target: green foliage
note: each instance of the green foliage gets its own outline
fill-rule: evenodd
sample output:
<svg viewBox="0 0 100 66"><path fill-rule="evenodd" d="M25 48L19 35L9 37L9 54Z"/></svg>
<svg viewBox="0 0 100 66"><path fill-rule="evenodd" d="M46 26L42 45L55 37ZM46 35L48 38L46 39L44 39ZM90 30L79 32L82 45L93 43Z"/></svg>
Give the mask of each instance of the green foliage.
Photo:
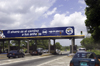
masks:
<svg viewBox="0 0 100 66"><path fill-rule="evenodd" d="M92 33L91 34L95 42L98 42L100 38L100 34L99 36L100 30L100 0L85 0L85 1L87 5L85 15L86 13L87 18L85 22L85 24L87 27L88 33Z"/></svg>
<svg viewBox="0 0 100 66"><path fill-rule="evenodd" d="M26 47L27 47L27 41L25 40L21 40L20 42L21 46Z"/></svg>
<svg viewBox="0 0 100 66"><path fill-rule="evenodd" d="M11 40L11 44L15 46L18 46L18 41L16 40Z"/></svg>
<svg viewBox="0 0 100 66"><path fill-rule="evenodd" d="M34 45L38 48L48 49L48 44L49 40L37 40L37 42L34 41L36 40L29 40L29 46L34 46ZM21 40L20 43L20 49L26 48L26 49L24 49L26 52L27 47L27 40ZM11 43L10 46L18 46L18 41L16 40L11 40L10 43ZM57 43L55 44L57 49L61 49L62 46L61 46L59 42L55 42ZM8 41L5 41L4 45L7 49L8 47ZM3 43L1 41L0 44L1 48L3 45Z"/></svg>
<svg viewBox="0 0 100 66"><path fill-rule="evenodd" d="M70 50L70 46L62 46L62 50Z"/></svg>
<svg viewBox="0 0 100 66"><path fill-rule="evenodd" d="M56 49L60 49L61 51L62 44L61 46L59 42L56 42L55 45L56 45Z"/></svg>
<svg viewBox="0 0 100 66"><path fill-rule="evenodd" d="M48 49L48 40L37 40L37 47L39 48Z"/></svg>
<svg viewBox="0 0 100 66"><path fill-rule="evenodd" d="M87 37L85 38L81 41L81 45L87 49L88 50L96 49L100 49L100 47L98 43L95 43L94 39L91 37Z"/></svg>
<svg viewBox="0 0 100 66"><path fill-rule="evenodd" d="M94 48L93 45L94 44L93 39L92 37L88 38L84 38L81 42L81 45L87 49L88 50L89 49L93 49Z"/></svg>
<svg viewBox="0 0 100 66"><path fill-rule="evenodd" d="M5 41L4 42L4 48L8 48L8 41L7 40ZM1 40L0 42L0 46L3 47L3 42ZM12 46L12 44L9 45Z"/></svg>
<svg viewBox="0 0 100 66"><path fill-rule="evenodd" d="M29 46L35 45L36 44L37 46L37 48L41 48L46 49L48 48L48 40L37 40L37 42L35 44L35 40L29 40ZM27 48L27 40L21 40L20 43L20 47L21 47L23 46ZM12 40L11 43L12 44L16 46L18 46L18 41L16 40Z"/></svg>
<svg viewBox="0 0 100 66"><path fill-rule="evenodd" d="M35 44L35 40L29 40L29 45L32 46L32 44Z"/></svg>
<svg viewBox="0 0 100 66"><path fill-rule="evenodd" d="M96 50L95 49L91 50L88 50L86 51L93 52L97 55L100 55L100 50Z"/></svg>

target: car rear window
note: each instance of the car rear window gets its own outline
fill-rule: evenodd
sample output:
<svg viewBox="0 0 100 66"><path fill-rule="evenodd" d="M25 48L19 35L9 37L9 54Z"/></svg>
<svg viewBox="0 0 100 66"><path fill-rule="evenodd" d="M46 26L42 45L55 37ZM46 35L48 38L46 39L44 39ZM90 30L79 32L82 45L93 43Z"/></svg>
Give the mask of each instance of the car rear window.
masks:
<svg viewBox="0 0 100 66"><path fill-rule="evenodd" d="M76 53L74 57L75 58L94 58L95 56L91 53Z"/></svg>

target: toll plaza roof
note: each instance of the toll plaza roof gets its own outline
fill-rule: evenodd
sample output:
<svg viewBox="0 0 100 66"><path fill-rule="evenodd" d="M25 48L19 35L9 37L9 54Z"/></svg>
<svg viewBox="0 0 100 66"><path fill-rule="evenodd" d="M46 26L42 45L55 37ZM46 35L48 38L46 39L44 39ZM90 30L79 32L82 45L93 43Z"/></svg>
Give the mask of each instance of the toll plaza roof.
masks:
<svg viewBox="0 0 100 66"><path fill-rule="evenodd" d="M84 35L62 35L60 36L39 36L27 37L18 37L6 38L1 38L0 40L20 40L31 39L35 39L33 40L38 39L70 39L74 38L77 39L84 38Z"/></svg>

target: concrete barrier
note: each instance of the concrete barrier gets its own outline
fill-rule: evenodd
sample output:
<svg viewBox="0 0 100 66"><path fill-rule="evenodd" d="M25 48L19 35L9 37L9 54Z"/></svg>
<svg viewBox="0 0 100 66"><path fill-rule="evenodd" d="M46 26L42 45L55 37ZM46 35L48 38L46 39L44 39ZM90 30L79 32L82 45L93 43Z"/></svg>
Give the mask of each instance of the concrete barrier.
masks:
<svg viewBox="0 0 100 66"><path fill-rule="evenodd" d="M72 57L76 54L72 53L68 55L68 57Z"/></svg>
<svg viewBox="0 0 100 66"><path fill-rule="evenodd" d="M0 59L7 59L7 54L0 54Z"/></svg>

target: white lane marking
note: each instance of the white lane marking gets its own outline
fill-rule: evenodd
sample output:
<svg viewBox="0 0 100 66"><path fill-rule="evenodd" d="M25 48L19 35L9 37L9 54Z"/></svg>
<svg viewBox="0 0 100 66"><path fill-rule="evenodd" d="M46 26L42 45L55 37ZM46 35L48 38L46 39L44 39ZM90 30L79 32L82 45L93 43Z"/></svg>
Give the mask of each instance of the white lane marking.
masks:
<svg viewBox="0 0 100 66"><path fill-rule="evenodd" d="M67 56L65 56L63 57L62 57L49 61L38 65L36 66L41 66L45 64L47 64L54 61L61 59L65 57Z"/></svg>

